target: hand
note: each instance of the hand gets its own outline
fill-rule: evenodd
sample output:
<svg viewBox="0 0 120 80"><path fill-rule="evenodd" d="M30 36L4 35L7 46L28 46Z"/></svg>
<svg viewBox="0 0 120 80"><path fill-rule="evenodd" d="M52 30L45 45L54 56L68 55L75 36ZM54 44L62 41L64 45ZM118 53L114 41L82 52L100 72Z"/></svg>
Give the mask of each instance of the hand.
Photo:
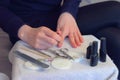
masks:
<svg viewBox="0 0 120 80"><path fill-rule="evenodd" d="M72 15L70 13L64 12L66 13L61 14L58 20L57 31L57 32L62 38L63 39L59 42L58 46L61 47L63 43L65 37L68 36L69 38L70 44L71 42L72 47L75 47L80 46L83 41L83 38L79 30L76 22Z"/></svg>
<svg viewBox="0 0 120 80"><path fill-rule="evenodd" d="M44 26L39 27L37 28L33 28L27 25L22 26L19 30L18 35L19 38L26 42L33 47L37 49L46 49L51 47L57 45L60 40L61 42L61 37L55 32Z"/></svg>

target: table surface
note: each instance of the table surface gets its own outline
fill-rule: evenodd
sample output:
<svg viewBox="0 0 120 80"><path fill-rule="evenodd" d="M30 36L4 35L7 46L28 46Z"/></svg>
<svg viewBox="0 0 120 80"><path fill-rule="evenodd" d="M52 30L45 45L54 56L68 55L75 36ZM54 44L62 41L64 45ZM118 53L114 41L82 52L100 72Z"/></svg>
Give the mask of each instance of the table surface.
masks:
<svg viewBox="0 0 120 80"><path fill-rule="evenodd" d="M44 70L32 70L28 69L23 66L25 62L25 61L20 58L19 58L15 56L14 57L13 51L17 49L15 48L20 45L22 45L20 41L15 44L15 45L10 52L9 57L10 60L12 64L12 80L117 80L118 73L118 69L117 68L113 62L109 57L108 55L107 57L107 61L105 62L104 63L99 61L97 66L93 67L90 66L89 59L88 61L85 57L86 51L86 49L90 42L97 41L99 42L99 46L100 45L100 41L95 37L91 35L87 35L83 36L84 38L84 42L81 46L77 48L73 48L69 45L68 40L68 39L65 40L62 48L66 48L66 47L72 51L76 52L76 53L80 54L80 57L79 62L74 62L71 68L70 69L62 70L56 69L51 66L48 69Z"/></svg>

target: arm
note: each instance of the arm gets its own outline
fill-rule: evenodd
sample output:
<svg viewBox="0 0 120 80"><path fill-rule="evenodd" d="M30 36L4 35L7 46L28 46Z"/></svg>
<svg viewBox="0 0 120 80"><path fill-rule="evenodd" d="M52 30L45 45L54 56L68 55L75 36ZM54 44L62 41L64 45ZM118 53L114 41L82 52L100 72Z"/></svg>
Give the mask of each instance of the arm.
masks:
<svg viewBox="0 0 120 80"><path fill-rule="evenodd" d="M41 26L37 28L32 28L31 26L27 25L16 15L9 10L8 9L7 7L9 6L9 0L3 0L1 1L0 2L0 24L4 30L5 31L10 35L14 37L12 38L17 38L22 40L26 42L33 47L39 49L46 49L57 44L58 41L60 41L61 37L55 32L44 26Z"/></svg>
<svg viewBox="0 0 120 80"><path fill-rule="evenodd" d="M68 35L70 43L72 46L73 47L77 48L75 47L80 46L83 41L83 39L78 27L75 19L78 9L78 8L80 1L81 0L64 0L62 8L62 13L59 18L58 21L57 28L57 32L60 36L61 35L62 39L59 43L58 46L61 47L66 36L67 37Z"/></svg>
<svg viewBox="0 0 120 80"><path fill-rule="evenodd" d="M25 24L21 19L9 10L8 9L7 7L9 6L10 0L0 0L0 25L4 31L8 33L8 34L18 38L17 33L18 33L18 29L24 24Z"/></svg>
<svg viewBox="0 0 120 80"><path fill-rule="evenodd" d="M62 13L67 12L71 14L72 16L76 17L77 11L78 11L78 7L81 1L82 0L64 0L63 3L61 11Z"/></svg>

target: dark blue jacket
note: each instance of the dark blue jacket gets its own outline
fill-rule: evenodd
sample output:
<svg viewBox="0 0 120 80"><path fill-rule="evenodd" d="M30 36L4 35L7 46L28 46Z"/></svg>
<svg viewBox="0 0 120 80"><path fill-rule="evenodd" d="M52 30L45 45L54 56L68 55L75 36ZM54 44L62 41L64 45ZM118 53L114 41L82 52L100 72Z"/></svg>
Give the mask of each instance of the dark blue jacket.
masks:
<svg viewBox="0 0 120 80"><path fill-rule="evenodd" d="M0 0L0 27L2 27L2 29L8 33L13 43L14 42L19 38L17 36L18 30L22 25L27 24L33 27L45 26L49 27L54 30L55 30L56 25L57 21L58 18L60 14L64 12L68 12L72 14L75 18L78 8L79 4L81 0L64 0L62 7L61 4L62 0Z"/></svg>

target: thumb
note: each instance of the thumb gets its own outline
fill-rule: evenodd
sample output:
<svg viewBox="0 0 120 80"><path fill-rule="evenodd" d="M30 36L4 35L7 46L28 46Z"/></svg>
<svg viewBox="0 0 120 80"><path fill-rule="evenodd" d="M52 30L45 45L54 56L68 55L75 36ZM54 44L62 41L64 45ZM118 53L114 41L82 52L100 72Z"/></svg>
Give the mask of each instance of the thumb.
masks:
<svg viewBox="0 0 120 80"><path fill-rule="evenodd" d="M60 42L58 43L58 47L62 47L64 40L66 36L65 32L63 31L58 31L58 33L61 37L62 38Z"/></svg>
<svg viewBox="0 0 120 80"><path fill-rule="evenodd" d="M62 33L61 31L60 28L57 28L57 32L56 30L57 34L59 34L61 37Z"/></svg>

